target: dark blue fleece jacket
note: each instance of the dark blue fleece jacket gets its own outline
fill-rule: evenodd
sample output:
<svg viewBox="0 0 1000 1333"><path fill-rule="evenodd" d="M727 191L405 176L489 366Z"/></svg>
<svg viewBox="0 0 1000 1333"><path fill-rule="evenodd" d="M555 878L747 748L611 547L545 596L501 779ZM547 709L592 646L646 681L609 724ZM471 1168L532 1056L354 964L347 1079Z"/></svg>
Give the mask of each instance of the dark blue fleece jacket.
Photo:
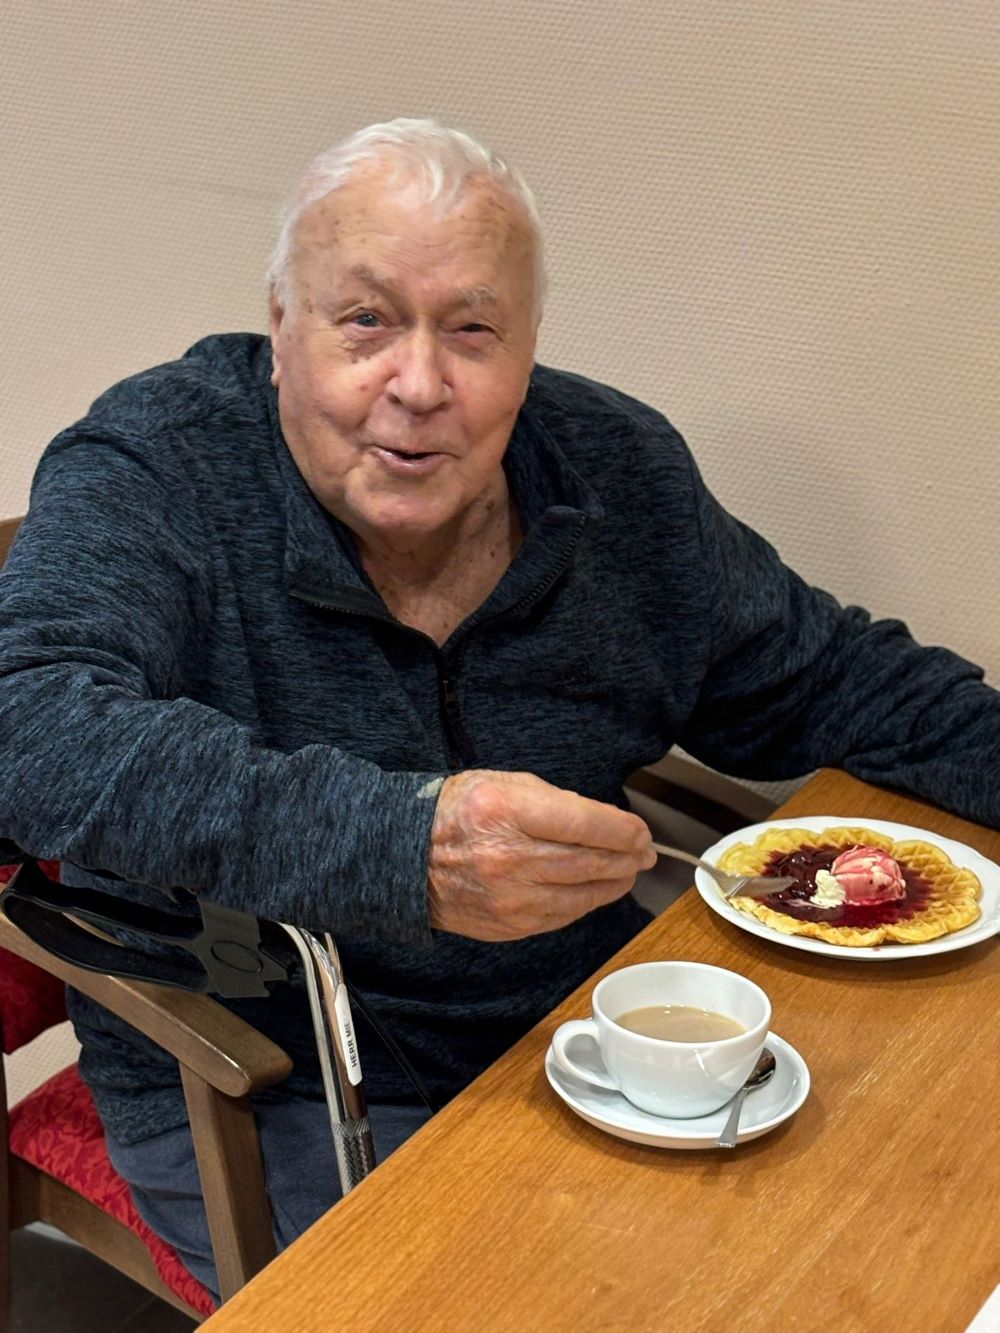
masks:
<svg viewBox="0 0 1000 1333"><path fill-rule="evenodd" d="M899 622L879 622L802 583L763 540L723 511L704 486L683 440L659 414L609 388L538 367L505 460L526 539L500 585L442 647L393 619L362 572L351 535L317 504L295 468L280 432L266 340L238 334L203 340L182 359L120 383L49 447L38 469L30 511L0 582L0 832L37 856L64 861L66 877L165 906L156 886L182 886L261 916L333 931L347 971L440 1099L460 1089L632 935L646 918L630 897L556 933L495 945L430 930L426 910L426 862L438 777L465 767L524 770L600 800L620 802L623 779L677 742L709 764L738 775L778 779L837 764L870 781L902 787L985 823L1000 824L1000 696L981 683L981 671L945 650L918 648ZM175 1064L120 1021L78 996L72 1008L83 1045L82 1069L109 1129L127 1143L181 1123L185 1115ZM304 995L295 978L266 999L231 1006L293 1053L296 1073L274 1096L319 1093ZM409 1098L412 1089L361 1023L366 1084L372 1098Z"/></svg>

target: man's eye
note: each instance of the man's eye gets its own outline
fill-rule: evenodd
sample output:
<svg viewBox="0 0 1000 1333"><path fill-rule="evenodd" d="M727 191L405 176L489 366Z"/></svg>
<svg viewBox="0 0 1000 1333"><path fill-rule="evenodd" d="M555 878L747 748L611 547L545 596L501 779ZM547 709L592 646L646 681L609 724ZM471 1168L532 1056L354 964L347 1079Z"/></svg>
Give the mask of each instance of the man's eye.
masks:
<svg viewBox="0 0 1000 1333"><path fill-rule="evenodd" d="M360 327L365 328L372 329L380 327L381 323L380 317L375 313L371 311L362 311L352 316L350 322Z"/></svg>
<svg viewBox="0 0 1000 1333"><path fill-rule="evenodd" d="M460 332L475 333L490 333L489 327L483 324L473 322L461 326Z"/></svg>

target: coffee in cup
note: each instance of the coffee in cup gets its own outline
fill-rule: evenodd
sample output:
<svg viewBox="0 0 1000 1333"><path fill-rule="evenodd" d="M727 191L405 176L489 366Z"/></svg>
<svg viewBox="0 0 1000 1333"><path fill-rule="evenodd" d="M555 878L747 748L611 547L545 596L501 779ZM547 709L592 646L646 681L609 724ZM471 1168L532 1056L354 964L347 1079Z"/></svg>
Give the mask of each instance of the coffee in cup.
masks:
<svg viewBox="0 0 1000 1333"><path fill-rule="evenodd" d="M752 1071L767 1035L772 1010L767 996L755 983L736 973L707 964L683 961L640 963L612 973L599 983L592 995L593 1018L564 1023L553 1036L553 1055L562 1069L585 1082L617 1090L643 1111L674 1118L693 1118L711 1113L732 1098ZM597 1044L603 1071L574 1061L570 1047L580 1040Z"/></svg>
<svg viewBox="0 0 1000 1333"><path fill-rule="evenodd" d="M614 1021L628 1030L659 1039L687 1042L698 1042L716 1040L738 1035L746 1030L742 1024L724 1014L689 1005L654 1005L637 1008L618 1016Z"/></svg>

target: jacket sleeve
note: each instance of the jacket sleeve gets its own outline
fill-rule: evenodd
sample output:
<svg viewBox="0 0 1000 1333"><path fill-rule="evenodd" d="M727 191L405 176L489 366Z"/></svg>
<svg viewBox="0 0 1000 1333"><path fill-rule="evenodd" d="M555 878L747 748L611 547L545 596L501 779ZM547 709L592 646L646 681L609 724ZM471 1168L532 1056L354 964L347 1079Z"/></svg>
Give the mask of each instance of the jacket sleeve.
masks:
<svg viewBox="0 0 1000 1333"><path fill-rule="evenodd" d="M287 753L257 744L248 729L223 712L187 698L180 663L196 651L212 594L212 544L186 478L150 465L147 453L104 431L98 437L76 428L50 446L37 472L30 507L0 581L0 834L31 854L160 888L183 887L260 916L363 936L425 942L430 938L426 899L427 850L440 781L431 773L390 773L324 744Z"/></svg>
<svg viewBox="0 0 1000 1333"><path fill-rule="evenodd" d="M831 595L805 584L762 538L725 512L696 476L702 545L705 622L710 625L711 647L700 695L679 744L705 763L738 776L773 779L799 776L822 766L840 766L865 781L902 789L986 825L1000 827L1000 694L984 683L982 669L943 648L918 646L900 620L873 620L861 607L841 607Z"/></svg>

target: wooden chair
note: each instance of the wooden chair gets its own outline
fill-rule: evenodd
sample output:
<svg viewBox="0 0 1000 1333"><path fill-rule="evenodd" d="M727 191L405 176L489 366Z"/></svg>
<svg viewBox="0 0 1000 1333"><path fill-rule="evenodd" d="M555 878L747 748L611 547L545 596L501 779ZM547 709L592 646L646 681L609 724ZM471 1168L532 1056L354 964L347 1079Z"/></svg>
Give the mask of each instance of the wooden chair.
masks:
<svg viewBox="0 0 1000 1333"><path fill-rule="evenodd" d="M178 1059L193 1135L222 1298L227 1300L275 1255L261 1153L249 1095L288 1076L292 1062L281 1049L209 997L172 988L91 973L52 957L0 916L0 947L47 976L74 987L125 1020ZM126 1189L106 1158L95 1110L74 1066L59 1073L8 1113L3 1069L0 1062L0 1117L6 1149L0 1160L0 1222L7 1219L0 1240L0 1275L6 1312L9 1295L9 1232L36 1220L49 1223L149 1289L199 1320L212 1310L212 1302L166 1247L132 1216ZM24 1043L6 1035L19 1025L27 1040L48 1024L24 1026L24 1001L17 1023L0 1011L7 1049ZM20 968L21 991L30 999L40 982ZM0 957L8 981L12 960ZM69 1107L73 1114L56 1116L51 1111ZM48 1013L58 1021L59 1011L49 1002Z"/></svg>
<svg viewBox="0 0 1000 1333"><path fill-rule="evenodd" d="M10 519L0 520L0 567L4 563L21 522L20 516Z"/></svg>
<svg viewBox="0 0 1000 1333"><path fill-rule="evenodd" d="M670 810L674 810L723 836L749 824L767 820L776 807L777 802L714 770L706 768L679 754L671 752L657 763L638 770L630 776L625 785L627 789L647 797Z"/></svg>
<svg viewBox="0 0 1000 1333"><path fill-rule="evenodd" d="M228 1299L275 1255L260 1145L250 1103L251 1093L287 1078L292 1061L280 1048L209 997L168 987L96 974L55 959L0 916L0 966L0 1024L8 1053L66 1014L58 994L67 983L124 1019L178 1060L192 1128L222 1299ZM8 1113L3 1065L0 1060L0 1308L0 1325L6 1326L10 1286L10 1232L33 1221L47 1222L198 1321L212 1309L208 1293L171 1256L143 1224L119 1220L132 1204L126 1187L107 1162L96 1113L74 1067L64 1070ZM58 1175L37 1164L37 1141L44 1138L48 1150L57 1141ZM98 1185L89 1198L74 1177L74 1152L86 1157L88 1169L80 1174ZM0 562L4 560L20 520L0 521ZM74 1114L62 1125L44 1123L51 1107L65 1104L71 1101ZM16 1013L2 1013L4 987L17 991ZM12 1153L9 1146L12 1129L22 1153ZM108 1193L116 1194L110 1212ZM160 1271L174 1279L169 1286Z"/></svg>

